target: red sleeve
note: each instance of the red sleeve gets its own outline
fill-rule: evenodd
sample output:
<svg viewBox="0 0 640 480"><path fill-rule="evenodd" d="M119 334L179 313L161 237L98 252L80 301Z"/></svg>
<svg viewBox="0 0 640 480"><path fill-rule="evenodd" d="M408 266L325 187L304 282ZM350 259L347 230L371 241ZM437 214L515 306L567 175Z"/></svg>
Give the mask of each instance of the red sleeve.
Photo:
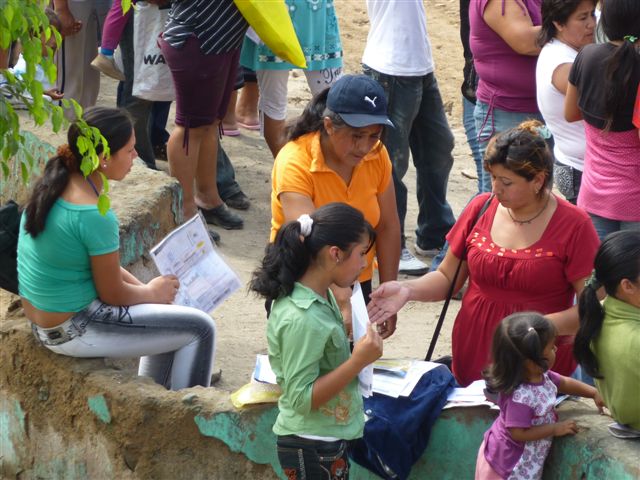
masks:
<svg viewBox="0 0 640 480"><path fill-rule="evenodd" d="M482 208L489 197L491 193L485 193L477 196L464 208L458 219L447 235L446 238L449 244L449 247L453 254L459 259L463 258L466 248L466 240L469 235L479 213Z"/></svg>
<svg viewBox="0 0 640 480"><path fill-rule="evenodd" d="M640 84L639 84L636 98L634 111L633 118L633 123L636 128L640 129Z"/></svg>
<svg viewBox="0 0 640 480"><path fill-rule="evenodd" d="M580 215L581 218L577 221L578 224L568 240L566 252L565 274L570 283L582 278L589 277L594 267L594 259L600 244L600 240L590 219L587 215Z"/></svg>

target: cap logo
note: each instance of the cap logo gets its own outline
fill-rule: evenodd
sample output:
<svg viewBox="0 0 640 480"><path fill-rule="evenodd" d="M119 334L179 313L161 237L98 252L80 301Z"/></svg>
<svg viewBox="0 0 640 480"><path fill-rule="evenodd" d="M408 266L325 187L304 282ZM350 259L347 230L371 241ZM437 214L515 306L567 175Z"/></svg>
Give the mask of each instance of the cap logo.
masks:
<svg viewBox="0 0 640 480"><path fill-rule="evenodd" d="M365 95L364 100L372 104L373 108L377 108L376 105L375 101L377 100L377 96L372 99L368 96L366 96Z"/></svg>

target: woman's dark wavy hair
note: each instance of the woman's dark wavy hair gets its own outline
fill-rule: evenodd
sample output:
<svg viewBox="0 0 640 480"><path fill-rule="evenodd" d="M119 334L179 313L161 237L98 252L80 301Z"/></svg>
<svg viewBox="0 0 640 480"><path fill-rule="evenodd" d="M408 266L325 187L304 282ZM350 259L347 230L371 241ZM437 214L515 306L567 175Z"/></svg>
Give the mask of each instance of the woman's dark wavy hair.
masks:
<svg viewBox="0 0 640 480"><path fill-rule="evenodd" d="M34 238L44 230L47 217L54 203L61 195L67 186L71 173L80 172L80 167L82 156L79 152L77 145L81 132L77 124L73 123L69 128L67 137L70 150L73 154L73 158L66 160L58 154L48 160L45 166L43 175L35 182L25 208L25 230ZM130 116L125 111L116 108L94 107L85 111L83 119L89 126L98 128L107 141L111 152L115 153L126 145L129 141L133 132L133 126ZM102 145L98 145L96 152L99 156L102 152Z"/></svg>
<svg viewBox="0 0 640 480"><path fill-rule="evenodd" d="M582 291L579 300L579 308L580 326L574 341L574 356L589 375L596 378L603 378L599 369L598 360L591 349L591 343L597 338L601 331L605 316L605 312L597 296L597 291L602 285L609 296L616 297L616 293L621 281L627 279L634 283L640 282L640 232L625 230L612 233L605 238L599 248L594 261L596 284L589 283Z"/></svg>
<svg viewBox="0 0 640 480"><path fill-rule="evenodd" d="M543 356L544 349L556 336L556 328L548 319L536 312L522 312L512 314L503 319L494 332L492 344L492 363L482 372L489 391L497 393L510 394L525 380L525 360L529 360L546 371L550 368Z"/></svg>
<svg viewBox="0 0 640 480"><path fill-rule="evenodd" d="M269 300L273 300L291 293L295 283L306 271L310 264L325 246L335 246L350 254L355 246L365 238L369 238L369 249L374 244L376 236L375 231L360 211L344 203L330 203L319 208L310 215L313 220L311 232L307 237L301 238L301 224L297 221L291 221L280 228L274 242L267 246L261 266L253 274L249 287L253 291Z"/></svg>
<svg viewBox="0 0 640 480"><path fill-rule="evenodd" d="M624 110L629 101L632 79L636 77L640 68L640 39L632 43L624 39L625 35L640 38L640 0L607 0L602 3L602 14L600 20L603 31L610 41L622 41L621 45L615 47L615 51L608 59L605 66L606 71L605 82L602 88L606 93L605 109L606 131L610 128L616 114Z"/></svg>
<svg viewBox="0 0 640 480"><path fill-rule="evenodd" d="M576 10L583 0L544 0L541 7L542 19L541 30L537 40L538 45L542 47L556 37L558 32L554 22L564 26L570 17ZM598 0L592 0L594 9Z"/></svg>
<svg viewBox="0 0 640 480"><path fill-rule="evenodd" d="M484 162L484 169L490 172L490 167L494 165L500 165L531 182L540 171L545 174L544 188L549 188L553 180L553 156L545 140L539 131L543 127L542 123L536 120L527 120L516 127L500 133L490 141L485 153ZM539 195L545 195L543 188Z"/></svg>

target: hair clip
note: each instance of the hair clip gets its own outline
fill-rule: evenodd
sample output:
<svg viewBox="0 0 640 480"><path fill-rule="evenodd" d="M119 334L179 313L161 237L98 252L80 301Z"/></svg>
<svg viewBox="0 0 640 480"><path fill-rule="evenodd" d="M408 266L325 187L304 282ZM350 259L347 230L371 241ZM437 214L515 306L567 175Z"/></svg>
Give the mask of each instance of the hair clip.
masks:
<svg viewBox="0 0 640 480"><path fill-rule="evenodd" d="M593 289L593 290L597 290L602 286L601 282L597 279L595 270L593 270L590 276L585 282L585 287L589 287Z"/></svg>
<svg viewBox="0 0 640 480"><path fill-rule="evenodd" d="M634 44L638 39L638 37L633 35L627 35L622 38L632 44Z"/></svg>
<svg viewBox="0 0 640 480"><path fill-rule="evenodd" d="M296 220L300 225L300 232L303 237L309 236L311 232L313 224L313 219L307 214L303 214Z"/></svg>
<svg viewBox="0 0 640 480"><path fill-rule="evenodd" d="M547 127L546 125L542 125L534 128L537 131L538 135L545 139L549 139L553 136L552 135L550 131Z"/></svg>

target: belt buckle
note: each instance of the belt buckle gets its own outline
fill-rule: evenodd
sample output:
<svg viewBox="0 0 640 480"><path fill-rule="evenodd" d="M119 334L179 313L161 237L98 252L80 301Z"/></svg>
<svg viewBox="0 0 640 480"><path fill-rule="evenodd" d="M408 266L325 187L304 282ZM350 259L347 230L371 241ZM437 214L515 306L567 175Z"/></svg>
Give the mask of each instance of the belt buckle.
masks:
<svg viewBox="0 0 640 480"><path fill-rule="evenodd" d="M46 338L43 342L45 345L54 346L59 345L65 343L69 341L73 338L63 327L58 327L53 329L43 332Z"/></svg>

